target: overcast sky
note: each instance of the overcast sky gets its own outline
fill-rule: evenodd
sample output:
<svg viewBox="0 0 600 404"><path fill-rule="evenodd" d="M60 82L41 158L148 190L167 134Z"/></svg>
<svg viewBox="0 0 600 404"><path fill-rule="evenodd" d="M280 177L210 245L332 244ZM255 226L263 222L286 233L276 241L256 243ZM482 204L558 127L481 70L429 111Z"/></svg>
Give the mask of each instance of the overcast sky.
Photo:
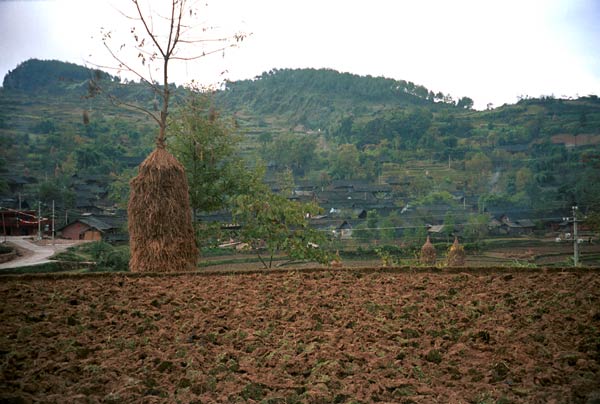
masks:
<svg viewBox="0 0 600 404"><path fill-rule="evenodd" d="M520 95L538 96L543 95L568 96L600 94L600 0L369 0L206 0L201 3L203 22L218 28L210 33L243 31L253 33L239 48L230 50L225 54L203 58L199 63L181 62L170 78L181 85L193 79L202 83L216 83L223 78L234 79L252 78L273 68L327 68L364 75L380 76L411 81L436 92L449 93L455 98L470 96L478 109L489 103L499 106L505 103L514 103ZM65 60L80 64L113 64L102 49L101 28L128 34L129 22L124 20L116 8L127 11L129 4L124 0L0 0L0 78L28 58Z"/></svg>

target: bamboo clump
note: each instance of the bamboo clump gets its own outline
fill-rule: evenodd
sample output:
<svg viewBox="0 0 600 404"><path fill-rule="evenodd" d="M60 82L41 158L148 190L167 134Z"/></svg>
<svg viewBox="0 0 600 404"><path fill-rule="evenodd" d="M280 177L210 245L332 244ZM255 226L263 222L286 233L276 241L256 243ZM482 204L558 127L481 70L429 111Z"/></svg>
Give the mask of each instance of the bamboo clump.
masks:
<svg viewBox="0 0 600 404"><path fill-rule="evenodd" d="M130 197L128 205L128 225L131 252L130 267L131 272L177 272L195 269L198 256L192 223L187 180L184 168L175 157L162 147L157 147L140 165L138 175L130 181Z"/></svg>

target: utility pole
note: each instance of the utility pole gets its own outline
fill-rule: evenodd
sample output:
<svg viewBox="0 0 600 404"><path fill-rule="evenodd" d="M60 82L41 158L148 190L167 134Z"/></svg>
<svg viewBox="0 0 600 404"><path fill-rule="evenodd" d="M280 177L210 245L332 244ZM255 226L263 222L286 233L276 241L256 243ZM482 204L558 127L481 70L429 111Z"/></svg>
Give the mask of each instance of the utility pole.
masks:
<svg viewBox="0 0 600 404"><path fill-rule="evenodd" d="M17 234L20 235L20 218L22 207L22 203L21 194L19 191L18 196L18 211L16 214L16 220Z"/></svg>
<svg viewBox="0 0 600 404"><path fill-rule="evenodd" d="M55 243L55 202L53 199L52 204L52 225L51 234L52 244L54 247Z"/></svg>
<svg viewBox="0 0 600 404"><path fill-rule="evenodd" d="M2 210L2 221L3 229L4 239L4 243L6 243L7 239L7 233L6 229L5 220L4 211ZM1 210L2 208L0 206L0 208Z"/></svg>
<svg viewBox="0 0 600 404"><path fill-rule="evenodd" d="M573 217L573 221L574 251L574 265L576 268L579 264L579 241L578 236L577 221L577 217L576 212L578 208L575 204L572 208Z"/></svg>
<svg viewBox="0 0 600 404"><path fill-rule="evenodd" d="M566 217L562 219L566 221L573 223L573 252L574 250L573 257L574 265L575 267L579 266L579 247L578 242L577 213L578 209L577 205L572 205L572 217Z"/></svg>
<svg viewBox="0 0 600 404"><path fill-rule="evenodd" d="M38 215L37 219L38 223L38 238L36 239L40 240L42 239L41 224L41 203L42 202L38 201Z"/></svg>

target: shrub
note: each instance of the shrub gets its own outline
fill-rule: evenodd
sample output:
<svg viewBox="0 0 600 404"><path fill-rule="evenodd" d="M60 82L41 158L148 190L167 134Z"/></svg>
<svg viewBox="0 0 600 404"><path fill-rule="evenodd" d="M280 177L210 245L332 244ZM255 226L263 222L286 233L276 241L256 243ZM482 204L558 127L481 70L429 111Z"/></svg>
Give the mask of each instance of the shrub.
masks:
<svg viewBox="0 0 600 404"><path fill-rule="evenodd" d="M114 248L111 244L101 241L92 242L84 244L80 247L80 251L87 253L91 256L91 258L97 261L101 259L102 256L114 250Z"/></svg>
<svg viewBox="0 0 600 404"><path fill-rule="evenodd" d="M111 247L112 251L108 251L102 254L97 261L97 270L102 271L129 271L129 265L130 255L128 250L119 249L115 249Z"/></svg>
<svg viewBox="0 0 600 404"><path fill-rule="evenodd" d="M13 249L7 245L3 244L0 244L0 254L2 254L9 253L13 251Z"/></svg>

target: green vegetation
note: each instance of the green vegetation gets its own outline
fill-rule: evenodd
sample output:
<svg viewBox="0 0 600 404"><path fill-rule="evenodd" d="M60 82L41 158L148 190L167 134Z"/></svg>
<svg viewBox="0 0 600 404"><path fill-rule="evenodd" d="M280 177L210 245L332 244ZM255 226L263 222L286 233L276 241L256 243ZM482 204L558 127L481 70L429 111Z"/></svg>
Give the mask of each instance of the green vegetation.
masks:
<svg viewBox="0 0 600 404"><path fill-rule="evenodd" d="M273 193L263 184L257 181L249 188L250 192L238 196L233 203L233 214L236 221L243 224L239 232L238 239L249 246L257 255L265 268L271 268L275 254L280 251L284 253L294 260L303 260L314 261L325 264L329 262L329 254L324 249L325 239L324 235L309 226L308 217L320 214L320 208L315 204L303 204L289 200L283 195ZM260 253L265 250L269 256L267 263Z"/></svg>
<svg viewBox="0 0 600 404"><path fill-rule="evenodd" d="M65 262L75 264L74 267L78 268L77 263L88 263L80 266L84 268L90 267L89 262L93 263L91 266L93 271L128 271L129 255L129 249L125 246L121 246L117 247L105 242L99 241L97 242L84 243L74 247L70 247L67 251L54 255L51 259L61 262Z"/></svg>
<svg viewBox="0 0 600 404"><path fill-rule="evenodd" d="M227 208L232 197L248 187L246 169L242 161L237 158L236 149L241 139L234 131L232 123L221 118L210 104L210 100L206 95L199 93L191 93L171 119L171 136L169 144L169 148L185 168L190 189L190 202L194 211L209 212Z"/></svg>
<svg viewBox="0 0 600 404"><path fill-rule="evenodd" d="M252 80L226 83L224 90L199 95L180 87L172 86L173 103L167 146L186 166L194 210L197 214L200 246L213 247L232 235L204 218L215 212L234 211L242 195L252 195L250 188L263 161L267 169L260 181L284 199L319 203L328 217L329 227L318 228L329 235L336 221L348 220L354 229L351 239L335 241L341 249L367 248L369 244L401 244L403 248L417 248L424 242L428 225L444 225L436 242L449 242L459 233L462 242L477 243L495 234L488 224L492 215L531 219L540 235L549 230L548 220L560 221L574 202L589 219L590 231L598 231L596 216L600 210L600 99L593 95L577 99L525 98L516 104L475 112L468 96L455 101L449 96L406 81L310 69L268 71ZM76 209L81 195L72 185L83 178L96 177L107 192L97 199L124 207L135 167L152 148L155 132L146 116L122 110L100 98L84 98L89 79L101 80L115 94L153 109L154 95L138 83L123 82L112 76L61 62L31 60L21 64L5 78L0 94L0 188L9 188L11 175L34 179L19 192L28 200L56 201L61 219L65 209ZM334 199L333 190L340 196L340 186L350 187L346 198ZM363 208L368 214L359 220L354 213ZM236 213L237 220L246 220L253 215Z"/></svg>

